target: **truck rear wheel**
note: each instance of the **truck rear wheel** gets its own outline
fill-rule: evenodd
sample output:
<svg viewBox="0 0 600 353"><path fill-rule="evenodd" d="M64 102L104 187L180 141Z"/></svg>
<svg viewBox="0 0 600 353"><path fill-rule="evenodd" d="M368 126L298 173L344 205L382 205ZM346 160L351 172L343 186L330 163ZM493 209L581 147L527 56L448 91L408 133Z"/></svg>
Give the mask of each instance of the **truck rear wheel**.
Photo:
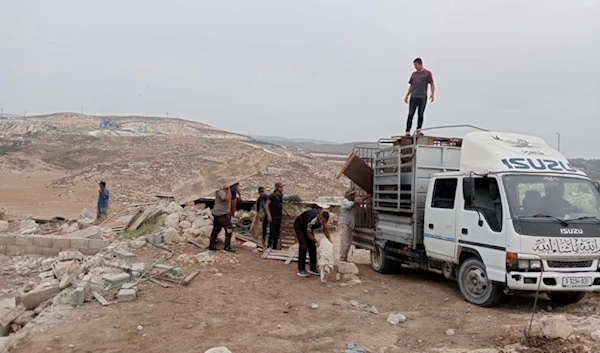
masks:
<svg viewBox="0 0 600 353"><path fill-rule="evenodd" d="M386 258L386 250L381 248L376 245L374 249L370 253L370 260L371 266L376 272L385 274L394 272L398 270L400 266L400 264Z"/></svg>
<svg viewBox="0 0 600 353"><path fill-rule="evenodd" d="M482 307L489 307L497 304L503 294L500 288L488 279L485 266L479 258L469 258L463 262L460 266L458 274L458 282L460 290L463 295L469 302Z"/></svg>
<svg viewBox="0 0 600 353"><path fill-rule="evenodd" d="M547 296L553 301L561 305L567 305L576 303L580 301L585 297L586 293L584 292L567 292L563 293L559 292L553 293L547 293Z"/></svg>

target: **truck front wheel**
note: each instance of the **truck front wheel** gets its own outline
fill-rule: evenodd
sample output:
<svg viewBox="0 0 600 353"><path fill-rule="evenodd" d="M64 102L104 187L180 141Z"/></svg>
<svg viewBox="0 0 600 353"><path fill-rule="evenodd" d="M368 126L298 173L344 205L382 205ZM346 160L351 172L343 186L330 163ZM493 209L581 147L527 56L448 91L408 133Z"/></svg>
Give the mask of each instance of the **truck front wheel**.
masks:
<svg viewBox="0 0 600 353"><path fill-rule="evenodd" d="M547 293L547 296L553 301L561 305L567 305L576 303L580 301L585 297L586 293L584 292L568 292L564 293L558 292L552 293Z"/></svg>
<svg viewBox="0 0 600 353"><path fill-rule="evenodd" d="M386 258L386 250L379 247L379 246L375 245L375 247L370 253L370 262L371 266L376 272L385 274L393 272L397 270L400 264Z"/></svg>
<svg viewBox="0 0 600 353"><path fill-rule="evenodd" d="M489 307L495 305L502 298L502 290L488 279L485 266L481 260L477 258L469 258L463 262L460 266L458 274L458 282L461 293L469 302L482 307Z"/></svg>

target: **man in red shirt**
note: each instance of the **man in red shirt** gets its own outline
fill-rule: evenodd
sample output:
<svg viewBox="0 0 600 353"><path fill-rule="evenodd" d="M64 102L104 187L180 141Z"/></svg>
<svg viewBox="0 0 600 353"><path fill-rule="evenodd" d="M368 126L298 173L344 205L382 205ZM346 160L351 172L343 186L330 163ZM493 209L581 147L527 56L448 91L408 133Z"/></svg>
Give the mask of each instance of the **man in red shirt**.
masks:
<svg viewBox="0 0 600 353"><path fill-rule="evenodd" d="M427 101L428 91L428 86L431 85L431 93L430 98L432 103L435 98L435 85L431 71L425 69L421 58L416 58L413 62L416 70L412 74L409 81L410 85L404 99L405 103L409 104L409 110L406 128L406 135L410 137L410 132L415 112L418 112L418 119L416 133L419 134L423 124L424 114Z"/></svg>

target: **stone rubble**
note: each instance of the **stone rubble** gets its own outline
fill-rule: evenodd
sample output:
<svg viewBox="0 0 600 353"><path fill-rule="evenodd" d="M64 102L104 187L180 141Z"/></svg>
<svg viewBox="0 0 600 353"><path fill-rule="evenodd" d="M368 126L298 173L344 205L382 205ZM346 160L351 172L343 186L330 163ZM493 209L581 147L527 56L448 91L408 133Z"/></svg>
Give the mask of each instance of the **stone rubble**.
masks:
<svg viewBox="0 0 600 353"><path fill-rule="evenodd" d="M406 321L406 317L403 315L399 313L391 313L393 314L389 314L387 319L386 321L393 325L396 325L400 323L404 323Z"/></svg>

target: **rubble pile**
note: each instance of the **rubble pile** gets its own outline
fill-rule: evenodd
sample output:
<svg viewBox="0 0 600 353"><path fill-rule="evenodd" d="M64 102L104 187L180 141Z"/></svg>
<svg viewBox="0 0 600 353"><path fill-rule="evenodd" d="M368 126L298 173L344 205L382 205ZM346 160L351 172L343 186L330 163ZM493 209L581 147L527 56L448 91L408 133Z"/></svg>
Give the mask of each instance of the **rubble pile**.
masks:
<svg viewBox="0 0 600 353"><path fill-rule="evenodd" d="M15 257L10 265L2 272L11 271L27 276L34 272L39 273L23 285L21 290L12 297L0 300L0 336L6 336L10 333L18 331L47 307L53 303L53 299L57 294L71 286L79 280L84 278L85 267L83 263L85 256L77 251L65 251L60 253L58 257L44 259L40 257L26 256ZM10 293L10 290L3 290L3 293Z"/></svg>

